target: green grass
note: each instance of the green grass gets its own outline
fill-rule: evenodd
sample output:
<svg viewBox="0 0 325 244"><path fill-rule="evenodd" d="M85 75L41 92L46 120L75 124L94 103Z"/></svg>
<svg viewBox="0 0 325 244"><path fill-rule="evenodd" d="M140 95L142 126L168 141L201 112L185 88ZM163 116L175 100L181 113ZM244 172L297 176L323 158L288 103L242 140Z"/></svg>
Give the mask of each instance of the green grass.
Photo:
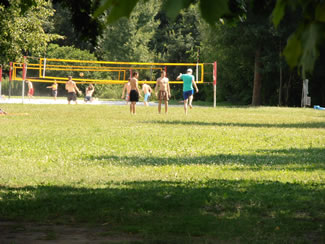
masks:
<svg viewBox="0 0 325 244"><path fill-rule="evenodd" d="M29 113L29 115L0 116L1 135L0 140L0 219L60 224L85 224L107 226L107 232L133 233L143 238L146 243L213 243L222 241L248 243L323 243L325 239L325 112L311 109L260 107L220 107L216 108L196 107L185 116L182 107L170 107L168 115L157 115L157 107L137 107L137 115L131 117L128 106L38 105L5 104L0 107L10 113Z"/></svg>

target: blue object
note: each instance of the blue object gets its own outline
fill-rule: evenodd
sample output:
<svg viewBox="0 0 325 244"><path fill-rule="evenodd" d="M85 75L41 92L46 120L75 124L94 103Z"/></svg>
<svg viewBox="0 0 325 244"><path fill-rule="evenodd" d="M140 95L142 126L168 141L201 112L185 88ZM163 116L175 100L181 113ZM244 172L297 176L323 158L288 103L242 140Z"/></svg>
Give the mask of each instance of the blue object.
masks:
<svg viewBox="0 0 325 244"><path fill-rule="evenodd" d="M314 109L323 110L325 110L325 108L323 107L318 106L320 105L316 105L315 104Z"/></svg>

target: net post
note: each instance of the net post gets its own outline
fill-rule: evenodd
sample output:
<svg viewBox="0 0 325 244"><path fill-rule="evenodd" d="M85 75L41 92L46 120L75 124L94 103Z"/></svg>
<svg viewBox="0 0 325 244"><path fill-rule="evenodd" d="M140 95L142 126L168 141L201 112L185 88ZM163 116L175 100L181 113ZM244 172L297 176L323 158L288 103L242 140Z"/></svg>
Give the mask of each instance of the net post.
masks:
<svg viewBox="0 0 325 244"><path fill-rule="evenodd" d="M197 62L196 67L196 83L198 83L198 67L199 67Z"/></svg>
<svg viewBox="0 0 325 244"><path fill-rule="evenodd" d="M26 71L26 56L24 56L23 70L22 73L22 103L24 103L24 99L25 87Z"/></svg>
<svg viewBox="0 0 325 244"><path fill-rule="evenodd" d="M42 58L40 58L39 61L39 77L42 77Z"/></svg>
<svg viewBox="0 0 325 244"><path fill-rule="evenodd" d="M46 67L46 59L44 56L43 69L43 79L45 77Z"/></svg>
<svg viewBox="0 0 325 244"><path fill-rule="evenodd" d="M2 65L0 65L0 97L1 99L2 92L1 87L2 89Z"/></svg>
<svg viewBox="0 0 325 244"><path fill-rule="evenodd" d="M8 96L10 100L11 94L11 89L12 75L12 65L13 65L11 61L9 64L9 92Z"/></svg>
<svg viewBox="0 0 325 244"><path fill-rule="evenodd" d="M200 49L198 46L197 51L197 56L196 71L196 83L198 83L198 75L199 61Z"/></svg>
<svg viewBox="0 0 325 244"><path fill-rule="evenodd" d="M213 87L214 97L213 95L214 99L213 106L215 109L216 105L216 93L217 77L217 62L216 60L213 64Z"/></svg>

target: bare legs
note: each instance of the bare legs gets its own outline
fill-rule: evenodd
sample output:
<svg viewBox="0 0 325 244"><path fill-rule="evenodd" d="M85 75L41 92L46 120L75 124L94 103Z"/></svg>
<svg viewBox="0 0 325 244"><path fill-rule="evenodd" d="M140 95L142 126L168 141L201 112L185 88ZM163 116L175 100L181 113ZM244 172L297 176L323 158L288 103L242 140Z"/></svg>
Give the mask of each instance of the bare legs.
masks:
<svg viewBox="0 0 325 244"><path fill-rule="evenodd" d="M187 106L188 102L188 99L184 100L184 107L185 115L187 115L187 110L188 110Z"/></svg>
<svg viewBox="0 0 325 244"><path fill-rule="evenodd" d="M169 101L165 100L165 112L167 115L168 111L168 102Z"/></svg>
<svg viewBox="0 0 325 244"><path fill-rule="evenodd" d="M130 113L132 114L136 114L136 102L131 102L130 105Z"/></svg>
<svg viewBox="0 0 325 244"><path fill-rule="evenodd" d="M191 110L192 108L192 104L193 96L192 94L189 98L189 106Z"/></svg>
<svg viewBox="0 0 325 244"><path fill-rule="evenodd" d="M158 111L159 115L161 112L161 105L162 101L160 100L159 99L158 107Z"/></svg>
<svg viewBox="0 0 325 244"><path fill-rule="evenodd" d="M77 100L73 102L75 102L75 104L78 104ZM71 104L71 101L68 101L68 104Z"/></svg>
<svg viewBox="0 0 325 244"><path fill-rule="evenodd" d="M165 112L167 115L168 111L168 101L167 100L163 101L165 102ZM161 106L162 100L159 100L158 107L158 112L160 115L161 111Z"/></svg>
<svg viewBox="0 0 325 244"><path fill-rule="evenodd" d="M192 105L193 95L190 95L188 99L184 100L184 109L186 116L188 112L188 108L189 106L191 110L192 109Z"/></svg>

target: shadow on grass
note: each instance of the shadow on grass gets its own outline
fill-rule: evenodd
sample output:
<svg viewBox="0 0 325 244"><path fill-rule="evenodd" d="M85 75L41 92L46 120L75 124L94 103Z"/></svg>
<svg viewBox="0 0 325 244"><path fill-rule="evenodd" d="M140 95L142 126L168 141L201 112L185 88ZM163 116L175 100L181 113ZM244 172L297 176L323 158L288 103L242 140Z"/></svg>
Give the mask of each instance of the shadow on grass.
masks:
<svg viewBox="0 0 325 244"><path fill-rule="evenodd" d="M223 126L240 127L248 127L259 128L257 127L266 128L303 128L310 129L317 128L325 128L325 122L319 122L297 123L282 123L276 124L268 123L270 124L262 123L233 123L215 122L193 121L174 120L170 121L164 120L154 120L150 121L146 121L141 123L157 124L178 125L194 126L192 125L201 126L220 126L225 127Z"/></svg>
<svg viewBox="0 0 325 244"><path fill-rule="evenodd" d="M249 181L211 180L199 182L148 181L116 183L108 182L107 187L98 189L66 186L46 186L13 188L0 186L0 215L1 219L50 222L54 224L71 223L81 223L104 224L109 231L120 231L139 234L149 239L164 240L172 239L176 237L190 238L195 237L208 238L215 238L219 240L241 241L247 243L267 241L274 243L294 243L298 242L319 243L324 242L325 212L325 192L324 185L305 185L267 181L263 182Z"/></svg>
<svg viewBox="0 0 325 244"><path fill-rule="evenodd" d="M83 159L106 165L108 163L117 165L138 166L149 165L153 166L174 165L239 165L238 170L243 170L242 166L246 166L248 169L257 170L261 169L265 170L265 166L269 166L271 171L275 169L271 166L288 167L288 170L302 170L307 171L320 169L325 170L325 150L322 148L316 148L300 149L292 148L294 149L280 150L260 150L256 152L256 154L243 155L237 154L216 154L214 155L186 157L182 156L176 157L133 156L122 156L110 155L90 156ZM232 169L237 170L234 166Z"/></svg>

